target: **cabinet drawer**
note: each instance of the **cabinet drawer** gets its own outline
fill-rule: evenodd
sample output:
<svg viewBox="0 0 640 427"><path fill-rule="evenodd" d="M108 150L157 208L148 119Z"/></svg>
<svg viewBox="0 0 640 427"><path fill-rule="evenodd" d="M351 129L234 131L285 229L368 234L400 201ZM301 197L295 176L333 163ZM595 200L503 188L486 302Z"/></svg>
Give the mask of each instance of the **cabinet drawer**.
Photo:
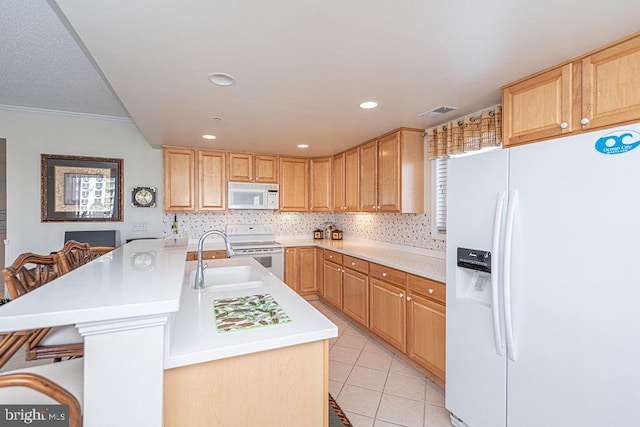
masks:
<svg viewBox="0 0 640 427"><path fill-rule="evenodd" d="M327 260L334 262L338 264L342 264L343 260L343 255L339 253L327 250L324 250L324 258Z"/></svg>
<svg viewBox="0 0 640 427"><path fill-rule="evenodd" d="M225 250L212 250L210 251L203 251L203 260L211 259L215 259L228 258ZM186 258L187 261L193 261L197 260L197 252L188 252Z"/></svg>
<svg viewBox="0 0 640 427"><path fill-rule="evenodd" d="M395 269L377 264L371 263L369 269L370 267L370 277L379 279L394 284L403 288L405 285L406 273Z"/></svg>
<svg viewBox="0 0 640 427"><path fill-rule="evenodd" d="M368 275L369 269L369 262L350 256L344 255L343 258L343 265L345 268L349 268Z"/></svg>
<svg viewBox="0 0 640 427"><path fill-rule="evenodd" d="M446 303L446 287L444 283L439 282L429 279L409 274L408 277L408 290L442 303Z"/></svg>

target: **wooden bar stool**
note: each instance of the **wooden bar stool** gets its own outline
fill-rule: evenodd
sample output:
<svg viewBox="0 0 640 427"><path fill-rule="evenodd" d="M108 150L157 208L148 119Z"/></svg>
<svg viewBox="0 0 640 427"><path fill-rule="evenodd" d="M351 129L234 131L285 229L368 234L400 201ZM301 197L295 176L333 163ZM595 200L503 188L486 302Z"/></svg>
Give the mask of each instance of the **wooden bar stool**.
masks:
<svg viewBox="0 0 640 427"><path fill-rule="evenodd" d="M7 286L11 300L15 299L53 280L63 274L57 255L41 255L30 253L20 254L12 265L2 270L2 275ZM31 333L26 342L25 355L26 360L32 360L53 358L59 360L64 357L79 357L83 355L84 348L83 339L73 324L50 328L43 328L35 330Z"/></svg>

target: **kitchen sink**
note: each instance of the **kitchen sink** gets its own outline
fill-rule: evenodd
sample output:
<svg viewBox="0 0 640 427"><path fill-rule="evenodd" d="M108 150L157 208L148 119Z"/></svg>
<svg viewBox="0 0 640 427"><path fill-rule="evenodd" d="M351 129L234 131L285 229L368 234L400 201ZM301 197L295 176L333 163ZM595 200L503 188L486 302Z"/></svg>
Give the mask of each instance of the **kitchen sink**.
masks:
<svg viewBox="0 0 640 427"><path fill-rule="evenodd" d="M209 266L203 273L203 280L204 278L203 288L212 291L221 291L256 288L264 285L262 277L258 271L251 266L244 265L238 266L229 266L213 267ZM190 274L190 283L193 284L195 276L195 270Z"/></svg>

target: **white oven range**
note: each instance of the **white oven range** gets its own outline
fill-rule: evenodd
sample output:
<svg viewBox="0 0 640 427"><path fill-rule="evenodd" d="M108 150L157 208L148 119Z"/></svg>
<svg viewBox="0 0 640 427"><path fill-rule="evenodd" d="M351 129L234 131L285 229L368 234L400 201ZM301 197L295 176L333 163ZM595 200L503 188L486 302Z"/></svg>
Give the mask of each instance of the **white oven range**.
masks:
<svg viewBox="0 0 640 427"><path fill-rule="evenodd" d="M251 256L281 280L284 278L284 252L282 244L274 241L275 228L273 225L251 224L228 224L226 227L226 232L231 242L234 253L234 257Z"/></svg>

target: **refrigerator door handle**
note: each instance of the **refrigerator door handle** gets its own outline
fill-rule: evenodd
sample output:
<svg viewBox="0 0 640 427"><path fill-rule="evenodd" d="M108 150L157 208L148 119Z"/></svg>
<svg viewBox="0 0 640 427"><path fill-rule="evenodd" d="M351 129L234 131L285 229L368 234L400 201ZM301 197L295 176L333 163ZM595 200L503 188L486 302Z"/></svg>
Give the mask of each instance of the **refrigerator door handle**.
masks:
<svg viewBox="0 0 640 427"><path fill-rule="evenodd" d="M496 353L502 357L504 354L504 345L501 331L499 299L499 273L500 247L500 242L504 202L506 197L506 192L503 191L498 194L494 219L493 237L491 267L491 281L492 303L492 314L494 338L496 349Z"/></svg>
<svg viewBox="0 0 640 427"><path fill-rule="evenodd" d="M514 345L513 320L512 313L511 290L511 277L512 247L513 231L516 211L518 202L518 190L510 191L509 197L509 201L507 209L507 216L505 234L504 250L503 273L503 290L506 338L509 358L515 362L517 358L516 349Z"/></svg>

